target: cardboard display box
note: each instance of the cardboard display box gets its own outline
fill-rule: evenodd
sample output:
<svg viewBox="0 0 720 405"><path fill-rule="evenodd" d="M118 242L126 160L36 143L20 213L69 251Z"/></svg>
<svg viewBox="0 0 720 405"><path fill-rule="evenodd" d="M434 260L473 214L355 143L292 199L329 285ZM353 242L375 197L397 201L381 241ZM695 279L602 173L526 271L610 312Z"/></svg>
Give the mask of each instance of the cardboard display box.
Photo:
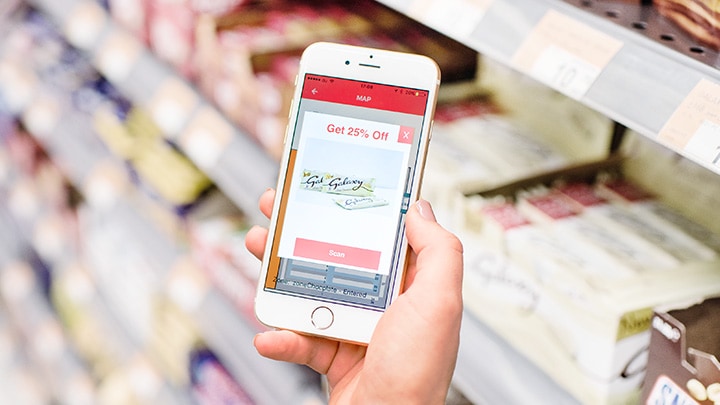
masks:
<svg viewBox="0 0 720 405"><path fill-rule="evenodd" d="M642 404L689 404L715 405L720 404L720 363L717 359L720 355L720 320L717 316L720 312L720 298L712 298L684 309L663 312L657 311L652 320L648 367L642 397Z"/></svg>

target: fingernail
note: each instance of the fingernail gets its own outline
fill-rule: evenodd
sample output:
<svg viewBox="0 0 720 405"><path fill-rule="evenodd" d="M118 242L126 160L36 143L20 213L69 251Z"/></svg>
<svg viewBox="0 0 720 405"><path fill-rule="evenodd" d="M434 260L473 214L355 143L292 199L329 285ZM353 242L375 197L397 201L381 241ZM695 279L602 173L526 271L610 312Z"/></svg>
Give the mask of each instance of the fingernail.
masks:
<svg viewBox="0 0 720 405"><path fill-rule="evenodd" d="M255 346L257 346L256 342L257 344L258 339L262 339L262 336L263 332L258 332L253 338L253 342L252 340L253 346L257 347Z"/></svg>
<svg viewBox="0 0 720 405"><path fill-rule="evenodd" d="M425 200L419 199L421 200L416 201L415 204L419 212L421 217L427 220L436 222L436 218L430 203Z"/></svg>

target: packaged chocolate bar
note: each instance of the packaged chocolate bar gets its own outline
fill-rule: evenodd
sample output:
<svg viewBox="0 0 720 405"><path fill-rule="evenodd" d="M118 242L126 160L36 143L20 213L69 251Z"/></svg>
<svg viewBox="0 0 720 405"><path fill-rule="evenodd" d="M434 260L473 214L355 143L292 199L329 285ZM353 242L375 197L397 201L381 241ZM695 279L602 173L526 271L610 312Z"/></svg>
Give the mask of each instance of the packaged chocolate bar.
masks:
<svg viewBox="0 0 720 405"><path fill-rule="evenodd" d="M388 201L384 199L371 196L366 197L338 198L333 200L341 207L348 210L362 209L367 208L382 206L388 205Z"/></svg>
<svg viewBox="0 0 720 405"><path fill-rule="evenodd" d="M301 185L302 189L317 191L328 193L356 196L372 196L374 191L375 178L363 178L355 176L345 176L327 172L305 169L302 174Z"/></svg>

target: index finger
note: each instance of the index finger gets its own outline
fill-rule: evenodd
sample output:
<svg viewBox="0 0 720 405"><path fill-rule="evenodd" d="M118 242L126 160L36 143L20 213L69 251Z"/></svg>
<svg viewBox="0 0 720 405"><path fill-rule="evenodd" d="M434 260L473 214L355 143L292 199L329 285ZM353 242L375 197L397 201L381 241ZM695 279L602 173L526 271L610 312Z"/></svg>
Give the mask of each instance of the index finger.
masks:
<svg viewBox="0 0 720 405"><path fill-rule="evenodd" d="M265 191L259 198L259 207L261 211L265 216L269 218L271 214L274 201L276 193L274 189L270 188Z"/></svg>

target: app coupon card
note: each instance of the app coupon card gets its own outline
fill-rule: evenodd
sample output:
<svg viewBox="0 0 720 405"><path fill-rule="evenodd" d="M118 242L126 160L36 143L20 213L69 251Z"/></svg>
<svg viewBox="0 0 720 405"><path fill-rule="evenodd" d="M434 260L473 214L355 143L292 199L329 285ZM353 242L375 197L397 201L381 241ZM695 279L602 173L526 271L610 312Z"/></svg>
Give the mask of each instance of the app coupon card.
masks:
<svg viewBox="0 0 720 405"><path fill-rule="evenodd" d="M300 139L293 169L282 238L278 252L281 257L339 265L349 268L387 275L395 244L399 213L402 207L406 187L408 160L414 132L413 128L390 124L307 111L300 129Z"/></svg>

